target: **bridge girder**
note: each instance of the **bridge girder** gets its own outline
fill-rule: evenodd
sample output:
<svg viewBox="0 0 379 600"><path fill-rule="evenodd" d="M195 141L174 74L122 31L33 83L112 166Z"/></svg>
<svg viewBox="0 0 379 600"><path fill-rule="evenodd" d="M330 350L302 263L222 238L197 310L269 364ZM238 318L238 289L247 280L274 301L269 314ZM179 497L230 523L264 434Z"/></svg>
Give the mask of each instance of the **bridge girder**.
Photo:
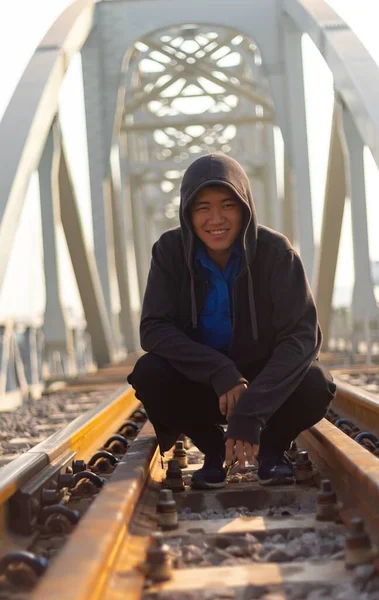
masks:
<svg viewBox="0 0 379 600"><path fill-rule="evenodd" d="M190 3L170 0L149 0L94 3L90 0L77 0L58 19L35 52L0 123L0 148L7 148L0 166L0 246L2 257L0 269L0 290L3 282L31 174L37 169L53 122L57 115L60 87L71 59L81 48L88 121L87 125L93 215L95 226L95 254L83 245L77 214L72 217L81 248L73 262L84 265L89 289L98 298L105 298L105 311L100 330L95 318L86 319L101 362L100 339L109 350L118 334L109 324L114 310L115 258L118 251L117 270L118 288L124 285L131 271L137 272L136 256L129 252L127 260L119 260L127 250L120 241L129 218L137 225L135 216L142 204L146 210L146 222L140 218L138 231L143 240L151 238L152 223L151 210L157 197L152 180L144 180L147 202L138 190L130 196L128 216L119 217L125 198L115 205L114 173L110 167L110 158L126 132L127 144L142 165L154 165L154 178L160 169L153 159L161 148L154 136L155 131L169 128L184 133L192 117L148 112L143 106L170 87L172 81L147 94L129 94L138 68L133 44L139 40L150 41L150 51L160 52L173 62L168 70L177 81L184 68L190 81L200 75L225 88L225 92L212 94L213 99L221 103L239 87L239 109L222 117L206 115L201 123L213 135L215 126L225 127L232 122L243 132L232 145L226 144L241 162L257 141L268 151L260 154L272 156L274 123L280 127L284 140L285 170L285 190L283 202L277 195L273 164L251 166L251 177L256 186L258 202L263 187L272 204L262 203L261 214L276 227L281 223L300 249L308 274L312 273L314 252L308 153L301 58L301 34L308 33L333 73L337 109L342 115L338 140L331 145L329 182L327 186L325 213L338 211L338 225L334 231L337 237L342 208L341 151L335 149L341 141L344 180L352 198L356 281L353 299L353 312L358 321L376 320L378 312L372 289L369 260L364 182L363 147L367 145L379 167L379 70L357 37L336 13L321 0L284 0L280 5L274 0L236 0L219 10L219 0L194 0ZM164 32L185 23L196 23L200 28L227 29L219 44L230 45L232 32L253 39L254 52L245 42L240 46L244 64L251 67L252 79L236 67L236 84L231 84L231 69L224 67L225 81L211 69L212 43L207 43L202 65L188 62L192 56L159 39ZM122 328L126 337L135 335L140 300L129 290L122 300L124 313ZM126 162L121 185L126 187L133 178L133 159L124 148L121 160ZM136 246L141 273L146 270L146 248L139 242ZM190 161L190 143L183 140L180 169ZM172 205L178 190L178 180L162 201ZM340 182L337 206L329 203L335 181ZM316 291L323 289L320 283L325 270L318 268L314 282ZM257 107L260 112L244 122L246 106ZM335 277L336 244L332 245L331 278ZM331 286L325 291L327 308L324 319L329 320ZM163 170L176 164L168 155ZM130 123L124 121L129 109L135 119ZM157 213L157 232L165 218ZM63 191L69 179L69 174L59 183ZM161 108L170 108L170 100L165 98ZM84 292L81 268L76 271ZM189 40L192 34L187 27L185 34ZM119 219L121 230L113 229ZM102 300L96 304L101 314ZM325 240L332 235L325 230ZM322 253L320 265L326 264ZM139 286L143 292L143 276ZM75 210L75 200L69 204ZM150 74L147 83L154 81Z"/></svg>

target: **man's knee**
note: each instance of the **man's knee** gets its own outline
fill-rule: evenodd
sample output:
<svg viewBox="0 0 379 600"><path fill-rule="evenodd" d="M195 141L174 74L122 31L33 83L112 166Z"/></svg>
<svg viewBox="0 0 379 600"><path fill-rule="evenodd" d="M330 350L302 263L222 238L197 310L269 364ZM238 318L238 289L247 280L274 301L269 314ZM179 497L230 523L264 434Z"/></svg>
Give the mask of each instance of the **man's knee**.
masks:
<svg viewBox="0 0 379 600"><path fill-rule="evenodd" d="M138 392L143 393L147 390L156 390L158 385L161 385L172 378L172 367L165 359L157 355L151 353L147 353L138 359L131 374L127 377L128 381L136 391L138 397Z"/></svg>
<svg viewBox="0 0 379 600"><path fill-rule="evenodd" d="M311 397L313 402L326 408L334 398L336 390L336 385L333 380L332 377L325 367L317 361L314 361L310 367L304 379L301 384L307 397Z"/></svg>

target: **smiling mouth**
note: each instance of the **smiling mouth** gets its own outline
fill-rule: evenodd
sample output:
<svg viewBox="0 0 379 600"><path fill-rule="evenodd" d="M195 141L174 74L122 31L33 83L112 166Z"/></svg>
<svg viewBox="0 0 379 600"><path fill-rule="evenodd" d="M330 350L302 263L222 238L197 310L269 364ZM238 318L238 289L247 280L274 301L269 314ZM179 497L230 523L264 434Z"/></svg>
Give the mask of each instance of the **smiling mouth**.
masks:
<svg viewBox="0 0 379 600"><path fill-rule="evenodd" d="M226 229L221 229L217 230L208 230L207 233L214 236L220 236L228 232L230 230Z"/></svg>

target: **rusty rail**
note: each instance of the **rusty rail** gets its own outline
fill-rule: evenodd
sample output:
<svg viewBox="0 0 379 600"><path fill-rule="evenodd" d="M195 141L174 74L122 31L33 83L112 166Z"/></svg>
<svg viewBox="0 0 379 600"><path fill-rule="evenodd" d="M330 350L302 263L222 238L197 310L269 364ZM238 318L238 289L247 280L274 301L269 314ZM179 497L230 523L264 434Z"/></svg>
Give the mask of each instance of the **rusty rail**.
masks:
<svg viewBox="0 0 379 600"><path fill-rule="evenodd" d="M141 597L144 578L140 568L148 543L150 530L143 535L134 535L131 519L142 492L151 473L160 469L155 438L150 424L146 424L139 436L112 476L105 489L101 493L68 541L64 549L33 594L32 600L40 600L53 596L59 600L116 600L120 598L134 600ZM322 476L330 477L344 505L344 511L350 516L358 511L370 527L370 532L379 540L379 466L378 459L324 419L301 436L300 445L308 449ZM340 385L338 395L339 402L343 402L345 386ZM145 507L142 517L150 523L152 518ZM255 572L252 564L250 575L245 572L244 577L251 577ZM369 402L369 410L373 410L378 403ZM161 472L154 476L158 483L163 476ZM181 573L181 585L190 587L190 580L186 585ZM366 395L362 394L359 401L364 405ZM379 421L379 411L374 410L375 419ZM354 389L354 397L360 395Z"/></svg>
<svg viewBox="0 0 379 600"><path fill-rule="evenodd" d="M368 431L379 437L379 400L378 395L362 389L347 382L341 379L341 373L335 372L333 375L337 384L337 394L332 407L340 416L351 420L363 431Z"/></svg>
<svg viewBox="0 0 379 600"><path fill-rule="evenodd" d="M104 597L104 590L109 575L118 553L129 532L128 525L152 467L158 458L157 443L152 426L147 422L105 487L70 537L66 545L33 594L31 600L44 600L49 597L58 600L97 600ZM139 573L139 580L143 585L143 577Z"/></svg>
<svg viewBox="0 0 379 600"><path fill-rule="evenodd" d="M44 468L56 460L67 451L76 452L76 458L85 458L86 454L91 452L93 446L98 444L100 434L107 435L107 431L113 432L119 422L121 423L140 404L135 398L130 385L123 385L107 399L91 410L87 411L61 430L55 433L15 460L0 469L0 505L5 504L13 494Z"/></svg>

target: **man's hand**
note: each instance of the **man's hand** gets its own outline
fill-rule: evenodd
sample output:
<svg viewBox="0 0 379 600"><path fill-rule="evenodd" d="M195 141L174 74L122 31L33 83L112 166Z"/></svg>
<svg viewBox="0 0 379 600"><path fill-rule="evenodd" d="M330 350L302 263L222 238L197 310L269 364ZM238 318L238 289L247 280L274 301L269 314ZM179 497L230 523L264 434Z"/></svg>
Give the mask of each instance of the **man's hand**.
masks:
<svg viewBox="0 0 379 600"><path fill-rule="evenodd" d="M227 466L231 465L233 460L233 449L235 444L239 464L241 468L245 469L245 461L247 460L249 464L253 464L254 459L257 455L259 450L259 446L255 444L250 444L249 442L241 440L235 440L228 437L226 444L226 455L225 459Z"/></svg>
<svg viewBox="0 0 379 600"><path fill-rule="evenodd" d="M236 386L224 394L219 398L219 404L220 412L228 418L232 411L241 394L248 386L244 383L243 383Z"/></svg>

